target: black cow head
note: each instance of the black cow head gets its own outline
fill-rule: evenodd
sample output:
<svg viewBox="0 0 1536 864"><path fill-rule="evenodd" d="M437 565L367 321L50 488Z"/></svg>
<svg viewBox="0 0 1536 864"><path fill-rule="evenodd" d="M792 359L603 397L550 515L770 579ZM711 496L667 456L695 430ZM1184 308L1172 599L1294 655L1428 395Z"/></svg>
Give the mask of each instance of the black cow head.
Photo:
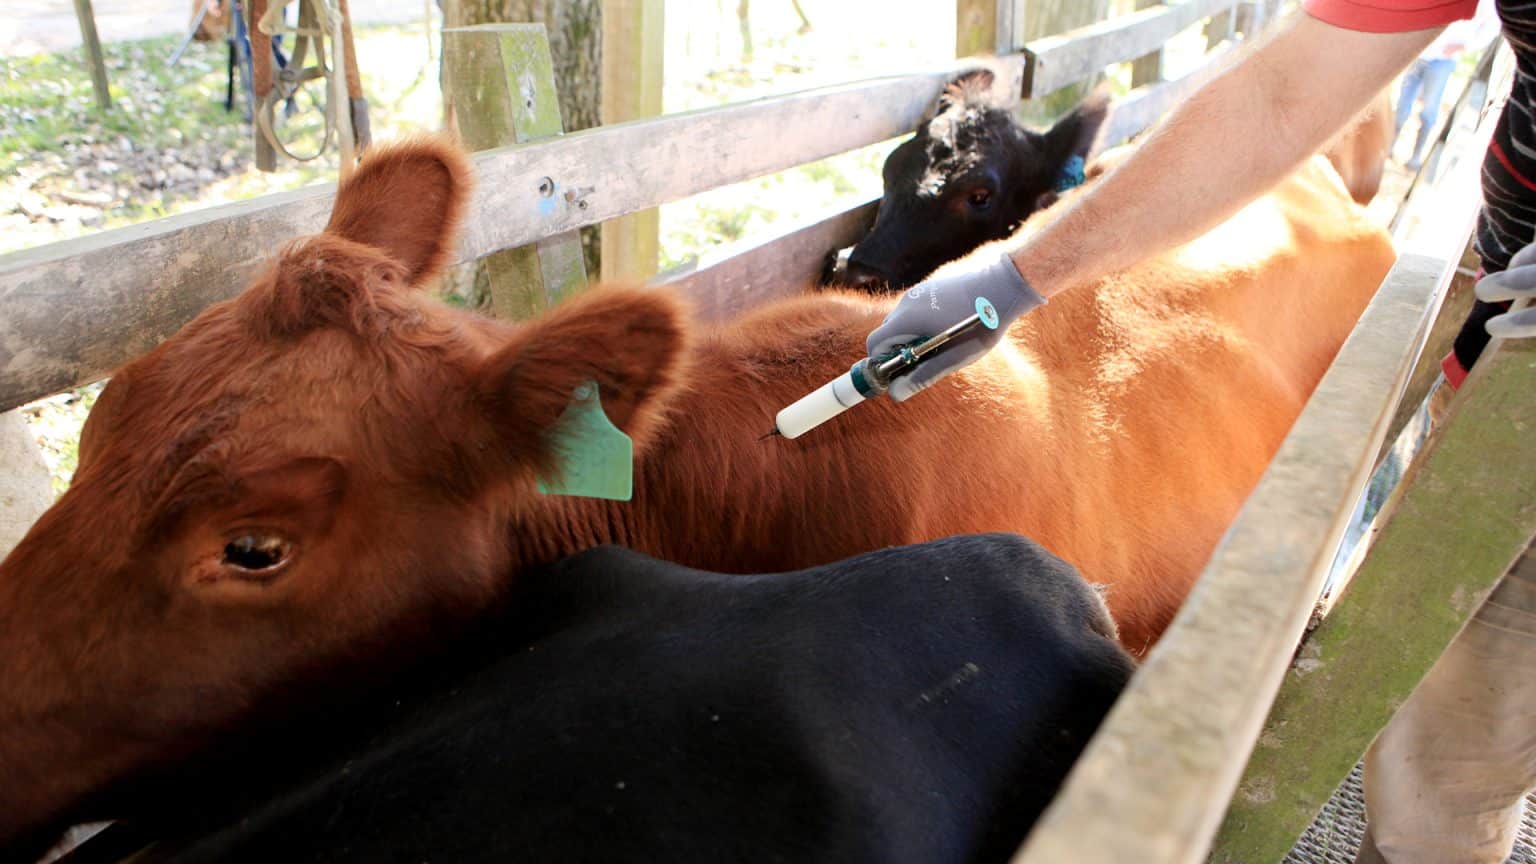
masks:
<svg viewBox="0 0 1536 864"><path fill-rule="evenodd" d="M981 70L970 72L947 85L932 115L911 139L900 145L885 161L883 198L872 232L854 248L839 282L868 290L900 290L918 282L941 265L965 255L982 244L1009 236L1031 213L1055 201L1061 189L1081 179L1083 162L1089 155L1107 111L1107 98L1096 92L1045 133L1024 128L989 96L994 73Z"/></svg>

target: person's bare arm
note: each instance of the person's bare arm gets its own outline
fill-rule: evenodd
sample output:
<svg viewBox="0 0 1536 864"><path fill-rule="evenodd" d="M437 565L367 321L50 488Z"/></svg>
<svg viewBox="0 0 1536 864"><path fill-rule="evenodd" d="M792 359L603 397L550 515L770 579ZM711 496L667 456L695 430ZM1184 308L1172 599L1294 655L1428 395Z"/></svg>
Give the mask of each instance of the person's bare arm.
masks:
<svg viewBox="0 0 1536 864"><path fill-rule="evenodd" d="M1200 235L1258 196L1328 141L1432 41L1438 29L1396 34L1377 34L1345 30L1298 12L1178 108L1131 156L1095 183L1055 219L1009 253L1030 286L1045 297L1127 267Z"/></svg>
<svg viewBox="0 0 1536 864"><path fill-rule="evenodd" d="M1297 12L1179 107L1123 162L1096 181L1037 233L994 246L945 267L909 291L865 342L869 357L882 357L934 334L978 310L983 299L995 309L1000 329L979 330L890 384L889 395L901 402L990 351L1011 321L1066 289L1124 269L1200 235L1267 190L1335 134L1431 42L1439 29L1399 34L1375 34L1345 30Z"/></svg>

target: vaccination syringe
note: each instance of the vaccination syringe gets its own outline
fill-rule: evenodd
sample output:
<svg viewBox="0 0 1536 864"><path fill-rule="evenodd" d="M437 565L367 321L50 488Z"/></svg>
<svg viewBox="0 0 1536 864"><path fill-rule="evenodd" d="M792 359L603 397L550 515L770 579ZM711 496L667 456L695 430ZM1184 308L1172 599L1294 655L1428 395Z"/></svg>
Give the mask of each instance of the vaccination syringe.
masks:
<svg viewBox="0 0 1536 864"><path fill-rule="evenodd" d="M867 399L884 393L894 378L912 371L926 359L940 352L948 345L980 327L996 330L999 325L998 315L993 305L984 298L977 298L975 305L976 313L930 338L902 347L892 356L878 360L865 358L855 363L849 371L782 410L776 415L774 432L790 439L796 438Z"/></svg>

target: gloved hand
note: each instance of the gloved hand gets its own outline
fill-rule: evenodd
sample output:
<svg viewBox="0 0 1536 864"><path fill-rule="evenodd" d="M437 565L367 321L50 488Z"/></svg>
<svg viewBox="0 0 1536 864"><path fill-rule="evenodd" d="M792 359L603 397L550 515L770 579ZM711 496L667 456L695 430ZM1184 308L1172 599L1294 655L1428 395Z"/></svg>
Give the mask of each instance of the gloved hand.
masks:
<svg viewBox="0 0 1536 864"><path fill-rule="evenodd" d="M1046 301L1027 283L1007 255L999 253L995 259L961 272L951 271L910 288L884 322L867 337L866 347L870 358L881 358L895 353L900 346L933 336L976 313L976 299L983 296L993 304L1000 318L997 329L978 328L923 362L913 371L892 380L888 393L896 402L904 401L945 376L977 360L1001 341L1010 323Z"/></svg>
<svg viewBox="0 0 1536 864"><path fill-rule="evenodd" d="M1478 299L1488 303L1524 299L1529 299L1536 303L1536 243L1525 247L1515 254L1506 270L1486 276L1476 283L1475 292ZM1485 326L1489 334L1497 338L1525 338L1536 337L1536 305L1521 310L1506 312L1489 320Z"/></svg>

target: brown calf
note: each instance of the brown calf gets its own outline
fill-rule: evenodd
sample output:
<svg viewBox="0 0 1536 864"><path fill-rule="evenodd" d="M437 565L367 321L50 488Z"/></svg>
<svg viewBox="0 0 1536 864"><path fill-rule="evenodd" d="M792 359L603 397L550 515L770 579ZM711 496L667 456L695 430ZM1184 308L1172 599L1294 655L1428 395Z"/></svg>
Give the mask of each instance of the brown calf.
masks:
<svg viewBox="0 0 1536 864"><path fill-rule="evenodd" d="M495 321L443 305L414 289L441 268L469 187L466 158L444 143L422 142L373 150L340 192L326 233L290 244L239 297L213 306L158 348L118 371L88 420L74 484L0 567L0 845L68 816L93 815L77 803L116 780L180 754L301 682L335 680L338 667L412 647L488 605L522 567L610 541L695 567L727 571L790 570L886 546L965 532L1004 530L1030 535L1104 584L1127 646L1143 650L1166 624L1393 258L1386 236L1366 222L1319 160L1208 236L1160 259L1062 297L1025 318L992 356L905 405L876 400L796 441L757 439L777 410L850 366L889 301L851 293L809 295L772 304L723 328L692 332L685 304L669 290L597 288L526 324ZM630 503L538 496L534 483L560 460L547 435L578 386L596 380L609 417L636 440L636 495Z"/></svg>

